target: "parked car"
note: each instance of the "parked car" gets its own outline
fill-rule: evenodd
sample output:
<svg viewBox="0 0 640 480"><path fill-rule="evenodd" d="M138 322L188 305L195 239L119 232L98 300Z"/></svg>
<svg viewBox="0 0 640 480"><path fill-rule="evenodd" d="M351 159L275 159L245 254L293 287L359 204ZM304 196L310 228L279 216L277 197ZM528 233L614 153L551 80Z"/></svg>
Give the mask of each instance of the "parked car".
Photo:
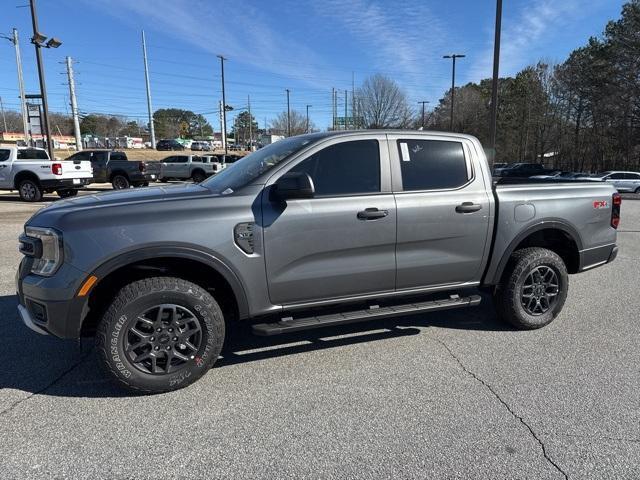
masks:
<svg viewBox="0 0 640 480"><path fill-rule="evenodd" d="M236 322L251 322L255 335L272 335L388 317L475 306L482 301L477 288L493 296L498 317L521 329L536 329L548 324L561 312L567 296L570 275L613 261L617 256L616 233L620 218L620 194L605 182L494 185L480 141L468 135L432 132L360 131L317 133L286 138L253 153L200 184L126 191L81 198L40 210L26 223L19 247L24 256L17 275L18 309L23 322L35 331L68 338L95 334L100 364L124 386L140 392L163 392L187 386L209 371L225 343L225 330Z"/></svg>
<svg viewBox="0 0 640 480"><path fill-rule="evenodd" d="M86 149L69 156L68 160L82 160L90 161L93 168L93 181L97 183L111 183L114 189L125 189L131 186L137 187L144 186L148 186L149 182L154 182L157 178L157 167L152 163L147 163L140 161L132 161L128 160L126 153L121 151L101 149Z"/></svg>
<svg viewBox="0 0 640 480"><path fill-rule="evenodd" d="M44 193L56 192L62 198L76 196L79 190L92 181L92 170L90 162L50 160L48 153L45 149L20 147L0 147L0 190L17 190L22 200L29 202L36 202L41 200Z"/></svg>
<svg viewBox="0 0 640 480"><path fill-rule="evenodd" d="M163 151L181 151L185 150L185 146L175 140L167 139L165 140L160 140L156 145L156 150Z"/></svg>
<svg viewBox="0 0 640 480"><path fill-rule="evenodd" d="M554 170L546 169L543 164L531 163L514 163L502 168L495 168L492 175L499 177L508 177L527 178L536 175L546 175L554 172Z"/></svg>
<svg viewBox="0 0 640 480"><path fill-rule="evenodd" d="M213 171L214 174L218 173L223 170L226 166L221 160L218 156L212 155L201 156L203 163L207 163L212 165Z"/></svg>
<svg viewBox="0 0 640 480"><path fill-rule="evenodd" d="M172 180L183 180L192 179L195 183L199 183L215 173L214 166L212 163L204 162L202 157L195 155L174 155L163 159L160 163L159 181L165 182Z"/></svg>
<svg viewBox="0 0 640 480"><path fill-rule="evenodd" d="M585 177L585 174L574 172L560 171L556 171L546 175L536 175L529 177L532 179L554 179L558 180L567 181L576 180Z"/></svg>
<svg viewBox="0 0 640 480"><path fill-rule="evenodd" d="M209 151L211 150L210 146L208 142L202 141L193 141L191 144L191 150L194 151Z"/></svg>
<svg viewBox="0 0 640 480"><path fill-rule="evenodd" d="M629 192L640 193L640 173L635 172L617 171L608 171L590 176L589 180L602 181L612 184L619 192Z"/></svg>

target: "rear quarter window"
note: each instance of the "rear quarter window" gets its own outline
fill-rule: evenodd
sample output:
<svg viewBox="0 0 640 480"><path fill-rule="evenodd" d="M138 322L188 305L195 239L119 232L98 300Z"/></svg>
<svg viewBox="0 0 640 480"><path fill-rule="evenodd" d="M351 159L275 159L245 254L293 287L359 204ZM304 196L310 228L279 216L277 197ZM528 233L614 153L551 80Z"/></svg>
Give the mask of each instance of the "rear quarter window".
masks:
<svg viewBox="0 0 640 480"><path fill-rule="evenodd" d="M9 159L11 151L12 150L4 149L0 149L0 162L3 162Z"/></svg>
<svg viewBox="0 0 640 480"><path fill-rule="evenodd" d="M48 153L44 150L29 148L25 149L19 149L17 153L17 160L49 160Z"/></svg>

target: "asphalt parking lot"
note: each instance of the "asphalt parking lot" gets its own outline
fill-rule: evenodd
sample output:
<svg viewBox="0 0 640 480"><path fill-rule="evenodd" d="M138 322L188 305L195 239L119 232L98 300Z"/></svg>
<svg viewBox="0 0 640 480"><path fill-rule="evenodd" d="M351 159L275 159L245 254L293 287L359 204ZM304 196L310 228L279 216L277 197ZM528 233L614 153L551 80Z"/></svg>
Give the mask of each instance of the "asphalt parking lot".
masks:
<svg viewBox="0 0 640 480"><path fill-rule="evenodd" d="M624 200L618 239L620 253L615 263L571 278L569 298L562 314L547 328L530 332L515 331L498 322L487 297L477 309L444 312L265 339L251 336L246 330L234 331L220 361L203 379L186 389L158 396L131 396L114 387L98 370L90 342L82 344L41 336L25 328L17 318L14 275L19 259L16 239L29 216L43 205L20 203L15 195L0 193L0 325L2 329L0 384L0 470L3 478L302 478L636 478L640 477L640 303L640 201Z"/></svg>

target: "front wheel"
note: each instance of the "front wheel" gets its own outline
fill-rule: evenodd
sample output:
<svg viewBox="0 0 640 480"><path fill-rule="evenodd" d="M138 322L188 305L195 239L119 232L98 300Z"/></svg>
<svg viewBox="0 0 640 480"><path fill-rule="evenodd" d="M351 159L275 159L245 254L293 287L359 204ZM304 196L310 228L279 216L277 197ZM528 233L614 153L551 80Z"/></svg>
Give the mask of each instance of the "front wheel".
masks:
<svg viewBox="0 0 640 480"><path fill-rule="evenodd" d="M127 177L123 175L115 175L112 179L112 185L113 189L117 190L122 189L127 189L130 187L130 183Z"/></svg>
<svg viewBox="0 0 640 480"><path fill-rule="evenodd" d="M554 252L543 248L534 247L517 250L511 257L502 278L502 284L498 286L494 298L497 314L503 320L520 329L534 329L543 327L553 321L562 309L566 299L568 290L568 275L566 267L562 259Z"/></svg>
<svg viewBox="0 0 640 480"><path fill-rule="evenodd" d="M96 336L97 348L101 362L110 376L129 389L147 393L159 393L183 388L199 379L215 362L222 348L225 334L225 325L222 312L218 304L208 292L197 285L182 279L171 277L154 277L133 282L120 290L102 319Z"/></svg>

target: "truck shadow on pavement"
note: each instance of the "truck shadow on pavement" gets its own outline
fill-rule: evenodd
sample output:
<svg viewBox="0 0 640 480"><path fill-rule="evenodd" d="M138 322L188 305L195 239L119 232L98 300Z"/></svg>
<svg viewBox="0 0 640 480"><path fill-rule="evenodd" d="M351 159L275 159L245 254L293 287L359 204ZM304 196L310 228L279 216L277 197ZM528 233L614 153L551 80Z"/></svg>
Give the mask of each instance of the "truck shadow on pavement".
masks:
<svg viewBox="0 0 640 480"><path fill-rule="evenodd" d="M0 372L0 412L10 407L3 405L3 389L12 389L27 393L69 397L121 397L134 395L121 389L110 381L98 366L92 339L85 339L81 342L40 335L30 330L21 322L17 313L17 295L0 296L0 319L4 332L0 360L4 367ZM320 350L423 334L433 327L474 331L509 331L513 330L497 319L489 297L483 295L483 301L480 306L473 308L443 311L412 316L391 318L268 337L261 337L252 335L250 325L240 324L229 330L225 347L214 369L257 361Z"/></svg>

